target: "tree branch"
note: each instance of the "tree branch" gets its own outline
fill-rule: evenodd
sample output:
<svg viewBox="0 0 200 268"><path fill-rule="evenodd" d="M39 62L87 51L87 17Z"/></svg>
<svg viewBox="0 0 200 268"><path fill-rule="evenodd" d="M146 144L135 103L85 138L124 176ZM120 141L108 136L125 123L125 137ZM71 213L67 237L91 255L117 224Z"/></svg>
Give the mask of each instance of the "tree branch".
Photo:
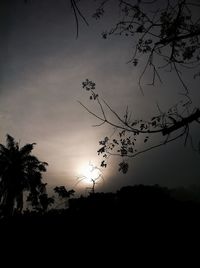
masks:
<svg viewBox="0 0 200 268"><path fill-rule="evenodd" d="M188 34L182 35L178 35L174 37L161 39L159 42L155 43L155 45L161 45L159 44L165 45L170 43L174 41L176 42L182 40L194 37L200 35L200 29L199 29L196 31L192 32Z"/></svg>
<svg viewBox="0 0 200 268"><path fill-rule="evenodd" d="M194 121L198 121L198 120L200 117L200 111L198 108L194 113L178 122L172 126L168 128L163 129L162 132L163 136L167 135L183 127L188 125L189 124Z"/></svg>

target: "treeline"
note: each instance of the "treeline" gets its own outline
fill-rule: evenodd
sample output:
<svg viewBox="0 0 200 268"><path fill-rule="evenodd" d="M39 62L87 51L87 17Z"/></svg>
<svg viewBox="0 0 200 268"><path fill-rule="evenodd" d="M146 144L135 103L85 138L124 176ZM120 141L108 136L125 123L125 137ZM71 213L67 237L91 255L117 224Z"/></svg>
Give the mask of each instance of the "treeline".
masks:
<svg viewBox="0 0 200 268"><path fill-rule="evenodd" d="M25 145L20 148L20 143L16 141L11 135L6 135L6 145L0 144L0 223L19 221L36 222L59 223L82 221L88 221L96 219L100 222L106 220L112 221L116 219L118 221L124 218L131 220L146 219L155 219L160 217L167 218L180 216L185 217L190 214L191 217L199 215L200 199L200 187L192 187L188 190L184 188L170 189L156 185L151 186L139 185L123 187L115 193L95 193L94 187L87 197L72 198L75 192L73 189L66 189L65 186L58 186L54 188L55 196L48 196L46 185L42 179L42 174L46 171L47 163L41 161L36 157L32 153L35 143ZM57 202L62 203L63 209L58 209Z"/></svg>
<svg viewBox="0 0 200 268"><path fill-rule="evenodd" d="M200 219L200 206L199 197L195 191L182 188L176 189L170 189L156 185L152 186L140 185L123 187L114 193L110 192L100 192L92 193L87 196L82 196L75 198L68 198L68 207L61 209L57 209L50 207L47 211L41 210L26 210L21 213L17 213L9 217L5 217L0 220L0 234L7 239L22 239L29 244L34 243L54 247L66 245L68 247L73 244L76 249L83 250L89 244L88 252L92 249L94 252L96 247L107 247L108 251L111 247L120 248L138 246L143 247L144 243L148 243L149 247L156 241L158 248L160 244L164 245L166 240L172 244L174 240L179 243L187 238L197 237L199 233Z"/></svg>
<svg viewBox="0 0 200 268"><path fill-rule="evenodd" d="M13 221L13 219L21 221L38 222L42 221L52 223L63 223L76 221L78 219L87 221L92 219L105 220L127 219L135 220L148 218L148 220L176 218L181 217L185 219L188 217L193 218L197 218L200 214L200 187L191 187L190 189L182 188L177 188L171 189L157 185L150 186L146 185L137 185L133 186L129 186L123 187L114 193L110 192L101 192L91 193L87 196L82 196L75 198L69 198L66 207L61 209L49 208L49 210L32 210L26 209L22 213L14 215L11 217L2 219L2 221ZM55 189L63 194L63 198L66 202L66 197L70 197L70 195L65 196L65 190L60 187Z"/></svg>

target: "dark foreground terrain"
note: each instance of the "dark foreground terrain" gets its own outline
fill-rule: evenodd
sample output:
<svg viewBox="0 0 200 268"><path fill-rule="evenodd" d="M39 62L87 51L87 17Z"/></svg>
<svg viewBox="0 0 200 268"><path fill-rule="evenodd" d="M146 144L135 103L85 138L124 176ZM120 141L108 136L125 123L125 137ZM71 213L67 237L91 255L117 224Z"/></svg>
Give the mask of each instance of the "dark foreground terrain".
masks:
<svg viewBox="0 0 200 268"><path fill-rule="evenodd" d="M87 197L73 198L69 200L69 207L66 209L52 209L47 212L43 213L27 211L20 215L16 215L9 218L3 218L0 222L1 230L8 229L12 230L19 229L24 231L28 230L34 232L49 232L63 235L68 232L69 234L87 232L94 235L94 236L103 230L112 234L116 234L131 233L137 236L139 232L161 232L169 230L173 231L178 228L180 232L182 228L185 233L191 228L191 232L200 228L200 198L199 194L181 189L170 190L156 185L152 186L137 185L124 187L115 193L97 193L91 194Z"/></svg>
<svg viewBox="0 0 200 268"><path fill-rule="evenodd" d="M197 257L199 249L200 211L199 195L180 189L171 190L157 186L147 186L139 185L124 187L115 193L99 193L91 194L87 197L74 198L69 200L69 208L60 210L50 210L45 213L28 212L8 218L1 219L0 226L1 247L7 256L12 256L13 252L17 252L17 257L20 264L23 258L28 257L32 264L38 265L41 259L51 265L52 259L56 260L57 265L70 259L76 264L80 261L84 263L92 263L92 259L96 259L93 267L99 267L99 263L103 262L100 267L107 267L106 261L111 260L110 268L121 259L123 263L118 267L131 267L136 261L136 257L141 262L159 262L159 258L162 257L162 262L159 267L168 260L176 258L183 260L192 250L192 254ZM7 262L13 259L9 257L5 257ZM1 253L1 257L5 256Z"/></svg>

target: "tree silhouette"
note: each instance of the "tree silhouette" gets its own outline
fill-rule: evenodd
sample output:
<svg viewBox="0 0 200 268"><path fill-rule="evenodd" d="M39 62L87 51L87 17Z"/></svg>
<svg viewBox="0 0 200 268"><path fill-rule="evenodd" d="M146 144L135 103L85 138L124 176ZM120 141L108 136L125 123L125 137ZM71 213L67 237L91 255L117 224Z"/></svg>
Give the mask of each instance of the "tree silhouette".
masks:
<svg viewBox="0 0 200 268"><path fill-rule="evenodd" d="M99 140L100 147L98 151L98 155L103 155L104 160L100 163L102 167L106 167L108 158L111 156L119 156L123 157L123 161L119 163L119 171L126 173L128 170L128 164L126 159L135 157L140 154L174 141L182 137L184 138L184 144L186 145L189 138L193 146L192 139L189 132L190 130L190 124L193 122L200 123L200 110L196 107L191 114L188 114L188 109L184 109L186 116L184 117L183 111L179 112L185 107L185 104L179 103L170 108L167 112L162 112L160 109L160 114L153 117L148 121L137 119L132 119L128 109L126 111L125 115L121 116L115 111L112 108L103 98L102 100L96 92L95 94L95 83L87 79L83 84L83 88L84 88L91 93L90 99L96 102L101 114L92 111L86 106L83 103L79 102L86 110L100 121L100 123L94 126L101 126L105 124L112 126L114 130L110 137L107 136L100 141ZM113 121L109 120L110 113L114 117ZM158 142L154 137L158 138L159 133L161 137ZM152 141L153 145L148 145L149 141Z"/></svg>
<svg viewBox="0 0 200 268"><path fill-rule="evenodd" d="M47 193L44 193L40 195L39 198L42 211L42 212L46 212L49 206L52 206L50 205L54 204L55 201L53 197L49 197Z"/></svg>
<svg viewBox="0 0 200 268"><path fill-rule="evenodd" d="M21 213L23 206L23 195L24 191L27 191L29 195L28 198L32 203L34 205L39 202L39 196L45 192L45 188L46 184L42 183L42 172L45 172L47 164L48 163L39 161L35 156L31 155L31 153L34 147L35 143L27 144L20 148L19 143L15 141L13 137L7 134L6 146L0 143L0 203L1 211L3 216L9 216L13 215L14 211Z"/></svg>
<svg viewBox="0 0 200 268"><path fill-rule="evenodd" d="M199 40L200 30L200 20L199 16L200 6L199 1L177 0L159 0L147 1L139 0L127 1L119 0L114 3L118 9L118 13L121 14L117 19L116 23L109 30L105 30L102 34L102 37L106 39L111 35L118 35L130 38L135 48L133 55L130 61L135 67L144 62L144 66L140 76L139 77L139 86L142 92L142 80L146 72L151 70L153 74L149 85L154 85L157 80L161 82L160 69L167 69L176 73L187 95L188 89L181 76L179 67L188 68L193 68L197 66L200 61L200 44ZM99 19L103 17L107 6L112 1L108 0L106 1L100 1L100 4L93 16L95 19ZM193 75L197 77L200 73L198 72Z"/></svg>
<svg viewBox="0 0 200 268"><path fill-rule="evenodd" d="M108 162L109 157L114 155L121 156L122 160L119 164L119 171L126 173L128 170L128 164L127 159L135 157L140 154L164 145L175 140L183 138L184 146L189 141L194 148L190 131L190 124L194 122L200 124L200 110L198 106L194 106L190 94L190 90L184 80L182 74L184 70L192 69L192 75L194 79L198 78L200 74L199 70L200 58L200 43L199 39L200 31L200 20L199 13L200 5L198 1L176 0L169 0L165 1L161 0L145 1L139 0L130 2L121 0L115 1L115 4L109 0L105 1L100 1L100 4L93 16L96 19L102 19L106 10L106 5L115 5L119 10L119 15L117 21L111 29L104 31L101 36L105 39L112 35L117 35L126 37L128 41L133 43L135 47L134 53L130 61L133 65L141 70L138 79L138 85L143 95L144 77L147 72L151 73L151 81L147 84L153 86L158 82L162 82L162 75L161 71L168 71L175 74L182 88L182 99L163 112L157 103L158 113L154 116L146 120L131 117L131 112L127 106L125 114L120 114L112 108L105 99L101 98L96 90L96 84L92 81L87 79L82 83L82 87L90 94L89 99L95 102L97 110L93 111L87 106L80 102L80 103L88 112L99 120L98 127L106 124L114 128L113 133L105 137L99 142L100 146L98 154L103 156L102 167L106 167Z"/></svg>
<svg viewBox="0 0 200 268"><path fill-rule="evenodd" d="M64 205L67 206L67 202L70 197L74 195L75 191L73 189L69 190L67 190L65 186L57 186L54 188L54 192L58 194L59 197L63 200L65 200L60 204L58 204L58 206L62 204L66 204Z"/></svg>

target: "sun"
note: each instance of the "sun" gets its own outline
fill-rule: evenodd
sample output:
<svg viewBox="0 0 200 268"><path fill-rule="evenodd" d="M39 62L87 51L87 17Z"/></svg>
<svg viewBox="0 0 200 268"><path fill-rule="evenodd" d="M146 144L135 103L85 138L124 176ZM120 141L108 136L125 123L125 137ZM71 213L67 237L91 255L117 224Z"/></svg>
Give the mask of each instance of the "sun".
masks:
<svg viewBox="0 0 200 268"><path fill-rule="evenodd" d="M86 164L80 167L79 171L79 175L78 177L79 181L82 181L86 183L91 183L89 184L96 182L98 180L102 177L102 171L98 167L94 165L90 162L88 163L90 164Z"/></svg>

